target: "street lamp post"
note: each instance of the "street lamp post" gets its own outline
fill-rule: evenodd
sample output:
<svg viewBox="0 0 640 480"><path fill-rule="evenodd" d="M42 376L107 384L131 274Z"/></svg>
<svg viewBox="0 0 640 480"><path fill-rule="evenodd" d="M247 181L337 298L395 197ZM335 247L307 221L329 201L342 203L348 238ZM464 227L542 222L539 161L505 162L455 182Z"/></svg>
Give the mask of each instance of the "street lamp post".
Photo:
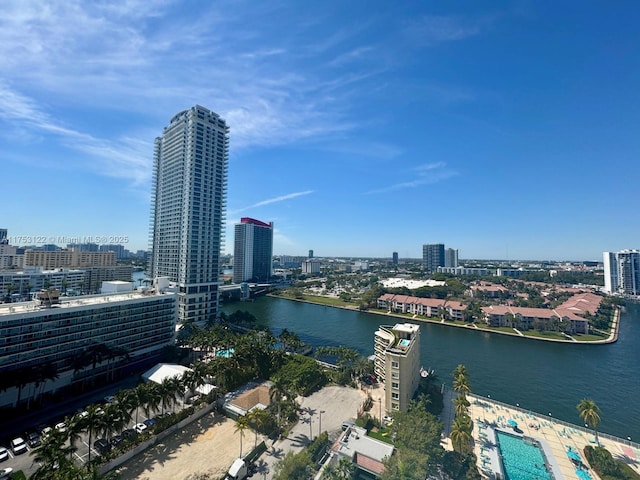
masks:
<svg viewBox="0 0 640 480"><path fill-rule="evenodd" d="M383 423L382 420L382 416L381 401L381 397L378 398L379 406L379 416L380 426L381 428Z"/></svg>
<svg viewBox="0 0 640 480"><path fill-rule="evenodd" d="M320 410L319 413L319 435L321 435L322 431L321 425L322 415L323 413L327 413L323 410Z"/></svg>
<svg viewBox="0 0 640 480"><path fill-rule="evenodd" d="M313 414L309 413L309 421L310 435L309 439L310 441L311 442L313 438L312 435L312 415Z"/></svg>

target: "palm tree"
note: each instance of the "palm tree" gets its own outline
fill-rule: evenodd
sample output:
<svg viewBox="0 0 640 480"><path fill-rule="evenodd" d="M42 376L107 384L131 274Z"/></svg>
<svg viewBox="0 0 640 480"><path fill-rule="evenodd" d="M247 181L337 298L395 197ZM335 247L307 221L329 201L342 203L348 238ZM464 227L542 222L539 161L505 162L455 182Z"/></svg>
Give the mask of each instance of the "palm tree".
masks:
<svg viewBox="0 0 640 480"><path fill-rule="evenodd" d="M455 378L453 382L453 390L457 392L465 395L471 392L471 390L467 379L466 376L462 376Z"/></svg>
<svg viewBox="0 0 640 480"><path fill-rule="evenodd" d="M179 383L179 379L175 377L165 377L162 381L159 387L160 404L162 413L164 416L165 409L174 406L176 402L176 394L178 390Z"/></svg>
<svg viewBox="0 0 640 480"><path fill-rule="evenodd" d="M468 373L466 367L462 364L458 364L456 368L454 369L453 374L454 379L458 378L462 376L467 377Z"/></svg>
<svg viewBox="0 0 640 480"><path fill-rule="evenodd" d="M268 414L265 409L257 408L248 413L249 421L253 428L255 433L254 450L257 446L257 442L258 432L266 425Z"/></svg>
<svg viewBox="0 0 640 480"><path fill-rule="evenodd" d="M579 415L585 423L594 429L595 434L596 444L599 445L599 443L597 431L597 427L601 419L600 415L601 411L599 407L593 400L589 399L583 399L578 403L577 408Z"/></svg>
<svg viewBox="0 0 640 480"><path fill-rule="evenodd" d="M238 456L242 457L242 441L244 434L244 430L245 430L250 427L249 426L247 415L240 415L236 420L235 428L234 432L240 432L240 455Z"/></svg>
<svg viewBox="0 0 640 480"><path fill-rule="evenodd" d="M75 414L70 417L65 418L64 422L66 426L66 434L68 438L70 446L72 447L74 452L76 450L75 443L81 439L81 432L86 431L87 424L86 419L79 415Z"/></svg>
<svg viewBox="0 0 640 480"><path fill-rule="evenodd" d="M126 424L132 419L134 409L137 413L138 402L138 398L133 389L120 390L115 396L114 404L117 406L121 413L122 418L124 419Z"/></svg>
<svg viewBox="0 0 640 480"><path fill-rule="evenodd" d="M472 438L470 431L470 421L466 415L456 417L452 425L450 436L453 448L457 452L464 455L470 451L470 445Z"/></svg>
<svg viewBox="0 0 640 480"><path fill-rule="evenodd" d="M278 437L281 432L281 411L282 403L284 399L287 395L287 389L285 385L281 379L277 379L273 384L270 389L269 393L271 402L276 404L277 410L277 423Z"/></svg>
<svg viewBox="0 0 640 480"><path fill-rule="evenodd" d="M52 477L52 472L65 471L72 467L76 467L70 458L76 448L72 445L66 446L67 435L54 428L46 437L42 438L41 444L30 452L30 455L34 456L34 461L40 465L36 471L30 478L36 480L50 480ZM67 475L68 479L73 476Z"/></svg>
<svg viewBox="0 0 640 480"><path fill-rule="evenodd" d="M86 425L85 429L88 434L88 443L89 447L88 452L88 460L87 464L91 464L91 451L92 439L93 435L98 433L101 429L101 425L103 420L101 415L105 415L101 408L96 405L92 404L87 407L86 411L88 415L83 419Z"/></svg>
<svg viewBox="0 0 640 480"><path fill-rule="evenodd" d="M468 411L467 410L470 405L470 403L464 394L465 393L461 393L454 398L455 409L455 413L456 417L464 415L467 415Z"/></svg>

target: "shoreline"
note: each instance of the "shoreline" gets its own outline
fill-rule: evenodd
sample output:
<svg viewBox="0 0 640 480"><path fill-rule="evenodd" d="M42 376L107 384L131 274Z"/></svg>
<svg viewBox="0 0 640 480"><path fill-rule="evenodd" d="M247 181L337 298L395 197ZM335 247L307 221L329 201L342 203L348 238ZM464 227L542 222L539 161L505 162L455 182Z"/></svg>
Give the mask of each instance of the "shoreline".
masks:
<svg viewBox="0 0 640 480"><path fill-rule="evenodd" d="M618 340L621 309L617 308L615 311L610 333L606 339L592 341L561 339L556 339L528 336L516 333L498 331L474 325L460 325L440 320L433 320L423 317L408 317L404 315L374 310L366 310L362 311L357 307L333 305L329 304L314 302L309 300L292 298L269 293L266 296L304 303L364 313L369 313L388 317L399 318L408 321L414 321L449 327L455 327L473 331L504 335L524 339L568 344L589 345L604 345L614 343Z"/></svg>

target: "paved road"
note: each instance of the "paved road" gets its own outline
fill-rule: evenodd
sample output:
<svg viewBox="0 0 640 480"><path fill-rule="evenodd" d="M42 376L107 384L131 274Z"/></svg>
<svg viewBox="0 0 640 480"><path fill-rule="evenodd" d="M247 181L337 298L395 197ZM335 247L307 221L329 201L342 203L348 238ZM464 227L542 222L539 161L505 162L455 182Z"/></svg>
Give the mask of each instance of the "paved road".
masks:
<svg viewBox="0 0 640 480"><path fill-rule="evenodd" d="M274 465L290 451L299 452L304 447L309 444L311 440L317 437L321 429L330 433L341 430L342 422L348 420L353 420L365 398L363 393L356 389L345 387L332 386L324 388L308 397L298 398L301 408L304 412L300 417L300 421L292 429L288 436L280 441L276 441L266 453L262 455L259 465L259 472L257 477L266 480L274 478Z"/></svg>

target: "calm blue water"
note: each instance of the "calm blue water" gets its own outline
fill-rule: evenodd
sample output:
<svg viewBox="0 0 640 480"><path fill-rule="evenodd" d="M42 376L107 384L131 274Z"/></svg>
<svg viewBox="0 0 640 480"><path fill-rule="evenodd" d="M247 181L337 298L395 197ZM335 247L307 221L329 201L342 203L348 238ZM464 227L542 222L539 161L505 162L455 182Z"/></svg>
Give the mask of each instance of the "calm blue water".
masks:
<svg viewBox="0 0 640 480"><path fill-rule="evenodd" d="M575 407L582 398L592 398L602 409L602 419L599 430L624 438L631 436L633 440L640 440L640 383L636 378L640 368L640 304L630 304L622 316L619 342L608 345L574 345L528 340L432 324L421 324L421 357L423 366L435 369L442 381L451 385L451 373L458 364L464 364L469 372L471 387L474 393L512 404L577 424L582 424ZM379 325L397 323L394 318L262 296L254 302L229 304L222 308L228 314L240 309L249 311L277 334L284 328L297 333L303 341L315 347L344 345L357 350L364 355L373 354L373 334Z"/></svg>
<svg viewBox="0 0 640 480"><path fill-rule="evenodd" d="M551 480L551 476L545 467L545 460L539 447L526 442L521 438L495 430L504 468L506 480Z"/></svg>

